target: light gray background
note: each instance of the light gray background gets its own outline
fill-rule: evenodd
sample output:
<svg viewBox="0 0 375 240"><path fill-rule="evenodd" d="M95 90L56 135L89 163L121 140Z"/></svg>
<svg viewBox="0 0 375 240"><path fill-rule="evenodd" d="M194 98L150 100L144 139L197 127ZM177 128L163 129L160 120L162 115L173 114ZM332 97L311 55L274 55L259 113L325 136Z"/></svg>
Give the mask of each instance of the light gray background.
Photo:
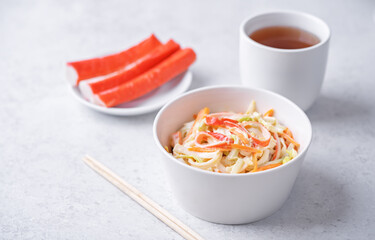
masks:
<svg viewBox="0 0 375 240"><path fill-rule="evenodd" d="M86 1L0 1L0 237L4 239L181 239L181 237L83 164L80 159L86 152L95 157L207 239L375 239L375 191L374 186L375 172L375 108L375 44L374 1L219 1ZM125 48L154 32L162 40L173 38L185 46L191 46L197 51L198 59L192 69L194 77L191 89L214 84L239 84L238 57L238 28L241 21L251 14L274 9L302 10L319 16L331 26L332 34L328 68L321 94L316 103L307 113L312 122L314 136L309 153L289 199L279 212L268 218L252 224L235 226L212 224L196 218L183 211L175 201L164 178L163 170L159 164L160 157L152 138L152 125L156 112L136 117L112 117L95 112L79 104L70 94L63 76L63 62L70 59L79 59Z"/></svg>

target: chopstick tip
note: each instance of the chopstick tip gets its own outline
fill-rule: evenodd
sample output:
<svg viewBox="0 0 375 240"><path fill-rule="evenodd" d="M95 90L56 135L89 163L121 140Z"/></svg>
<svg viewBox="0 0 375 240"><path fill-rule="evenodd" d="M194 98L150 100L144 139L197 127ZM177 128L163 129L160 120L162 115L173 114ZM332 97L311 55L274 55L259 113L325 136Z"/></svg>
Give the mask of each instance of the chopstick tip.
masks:
<svg viewBox="0 0 375 240"><path fill-rule="evenodd" d="M86 156L85 154L81 160L87 163L90 161L90 157L87 153Z"/></svg>

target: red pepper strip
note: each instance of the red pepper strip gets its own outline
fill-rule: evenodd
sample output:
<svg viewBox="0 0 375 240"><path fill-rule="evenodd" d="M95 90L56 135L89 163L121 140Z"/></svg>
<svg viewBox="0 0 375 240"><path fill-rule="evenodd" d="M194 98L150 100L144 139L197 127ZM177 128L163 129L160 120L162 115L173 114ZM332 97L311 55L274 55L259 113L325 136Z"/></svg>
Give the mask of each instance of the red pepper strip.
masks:
<svg viewBox="0 0 375 240"><path fill-rule="evenodd" d="M222 119L225 125L230 127L234 127L239 129L243 131L244 133L248 135L248 133L246 129L240 125L238 121L236 120L225 118Z"/></svg>
<svg viewBox="0 0 375 240"><path fill-rule="evenodd" d="M236 120L231 119L227 118L222 118L222 121L226 122L230 122L236 124L239 122Z"/></svg>
<svg viewBox="0 0 375 240"><path fill-rule="evenodd" d="M217 112L219 113L215 113L209 114L209 117L222 117L232 115L234 114L230 112Z"/></svg>
<svg viewBox="0 0 375 240"><path fill-rule="evenodd" d="M208 134L221 141L225 141L229 143L230 142L234 140L230 139L225 135L220 133L212 132L207 132Z"/></svg>
<svg viewBox="0 0 375 240"><path fill-rule="evenodd" d="M230 142L229 137L228 139L225 135L219 136L222 138L227 138L222 140L217 138L216 137L211 135L210 132L209 132L202 131L198 133L195 139L195 145L199 147L205 148L212 147L218 147L228 145ZM216 140L221 140L219 141L211 143L203 144L201 143L206 140L206 142L208 138L213 138ZM218 132L217 134L219 134Z"/></svg>
<svg viewBox="0 0 375 240"><path fill-rule="evenodd" d="M206 120L207 125L212 126L225 126L227 122L231 123L236 124L239 122L237 121L232 119L226 118L219 119L218 117L208 116L207 115Z"/></svg>
<svg viewBox="0 0 375 240"><path fill-rule="evenodd" d="M242 131L246 134L248 135L248 134L247 130L240 125L239 125L237 120L230 119L228 118L224 118L220 119L216 117L207 116L206 119L206 121L207 125L212 126L229 127L236 128Z"/></svg>
<svg viewBox="0 0 375 240"><path fill-rule="evenodd" d="M177 131L177 132L172 134L172 142L171 144L173 148L176 144L180 144L181 146L182 142L182 136L181 131Z"/></svg>
<svg viewBox="0 0 375 240"><path fill-rule="evenodd" d="M265 140L260 139L256 137L251 134L249 134L249 135L255 143L263 147L268 146L269 143L271 139L271 134L261 123L257 122L245 122L244 125L244 127L248 126L253 127L257 127L260 129Z"/></svg>
<svg viewBox="0 0 375 240"><path fill-rule="evenodd" d="M207 125L212 126L221 126L223 124L221 120L219 118L215 117L208 116L207 115L206 120Z"/></svg>
<svg viewBox="0 0 375 240"><path fill-rule="evenodd" d="M209 109L206 107L201 110L200 111L197 116L191 128L187 134L184 140L184 142L188 139L193 132L195 129L196 131L197 126L196 126L198 122L200 122L205 116L209 114Z"/></svg>
<svg viewBox="0 0 375 240"><path fill-rule="evenodd" d="M207 125L212 126L233 127L239 129L244 132L250 137L253 139L254 143L255 143L263 147L268 145L271 139L271 135L269 131L260 123L256 122L248 122L244 123L246 124L245 126L249 125L253 127L254 125L260 129L262 131L262 135L265 136L265 140L262 140L256 137L251 135L244 127L238 124L238 121L231 119L225 118L219 119L216 117L212 117L208 116L207 115L206 120Z"/></svg>
<svg viewBox="0 0 375 240"><path fill-rule="evenodd" d="M280 152L280 141L277 133L274 133L273 135L276 141L276 149L274 154L271 160L272 161L279 158Z"/></svg>
<svg viewBox="0 0 375 240"><path fill-rule="evenodd" d="M240 125L236 123L230 122L229 123L226 119L224 122L224 123L226 127L235 128L236 128L242 131L245 135L250 136L247 130Z"/></svg>

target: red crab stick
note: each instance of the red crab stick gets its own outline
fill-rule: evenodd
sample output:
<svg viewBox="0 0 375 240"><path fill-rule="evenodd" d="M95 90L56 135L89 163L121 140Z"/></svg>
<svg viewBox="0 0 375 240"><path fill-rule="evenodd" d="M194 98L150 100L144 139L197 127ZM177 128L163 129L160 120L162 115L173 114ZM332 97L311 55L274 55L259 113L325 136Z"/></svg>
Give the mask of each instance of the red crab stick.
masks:
<svg viewBox="0 0 375 240"><path fill-rule="evenodd" d="M196 53L190 48L186 48L178 51L173 54L162 62L157 65L143 74L119 86L100 93L94 96L94 103L104 106L109 107L115 106L119 104L133 100L150 92L173 78L188 69L188 67L196 60Z"/></svg>
<svg viewBox="0 0 375 240"><path fill-rule="evenodd" d="M159 46L143 57L119 71L105 76L96 78L91 80L83 81L79 82L79 87L82 95L87 99L91 101L94 95L109 89L113 88L122 84L145 72L162 61L175 52L181 48L174 40L170 40L165 44Z"/></svg>
<svg viewBox="0 0 375 240"><path fill-rule="evenodd" d="M138 44L124 51L114 54L102 57L79 61L67 63L67 77L69 81L73 85L77 85L80 81L107 74L114 72L122 68L147 54L153 49L161 45L161 43L152 33L152 35Z"/></svg>

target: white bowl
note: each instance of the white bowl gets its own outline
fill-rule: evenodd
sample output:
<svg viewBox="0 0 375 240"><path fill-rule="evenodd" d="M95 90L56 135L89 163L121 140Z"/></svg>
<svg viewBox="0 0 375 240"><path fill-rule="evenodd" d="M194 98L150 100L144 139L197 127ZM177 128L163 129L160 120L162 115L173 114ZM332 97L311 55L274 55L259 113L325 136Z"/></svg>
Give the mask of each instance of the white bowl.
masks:
<svg viewBox="0 0 375 240"><path fill-rule="evenodd" d="M155 118L153 130L156 143L163 155L163 160L172 190L179 203L186 211L199 218L212 222L226 224L243 224L259 220L272 214L280 208L289 196L311 141L312 135L311 123L303 111L291 101L279 95L269 91L240 86L218 86L203 88L188 92L165 105L159 112ZM209 107L212 112L228 111L245 112L251 100L256 101L258 111L264 112L274 107L276 118L293 132L295 138L301 145L297 157L284 165L266 171L246 174L229 174L209 172L192 167L174 158L171 154L167 153L163 147L169 144L171 134L181 128L184 123L193 119L193 115L204 107Z"/></svg>

